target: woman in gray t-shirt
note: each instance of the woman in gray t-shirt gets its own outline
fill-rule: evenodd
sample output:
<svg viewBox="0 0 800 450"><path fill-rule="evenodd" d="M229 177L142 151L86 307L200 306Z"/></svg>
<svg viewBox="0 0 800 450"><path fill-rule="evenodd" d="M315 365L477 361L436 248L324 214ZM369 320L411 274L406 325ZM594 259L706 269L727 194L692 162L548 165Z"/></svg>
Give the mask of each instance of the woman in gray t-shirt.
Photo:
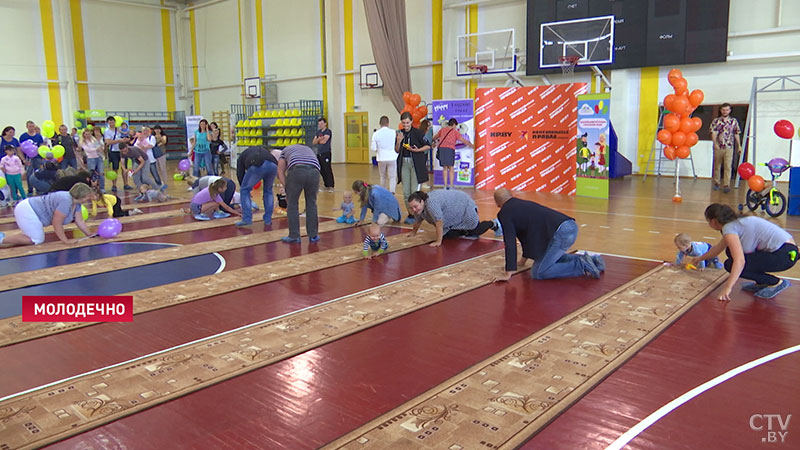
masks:
<svg viewBox="0 0 800 450"><path fill-rule="evenodd" d="M416 220L410 235L416 234L424 220L436 227L436 240L429 246L438 247L442 244L442 238L459 237L476 238L495 226L492 221L480 221L478 216L477 205L467 194L461 191L449 190L437 190L426 193L418 191L411 194L408 198L408 204L411 211L415 216Z"/></svg>
<svg viewBox="0 0 800 450"><path fill-rule="evenodd" d="M753 216L739 216L730 206L716 203L709 206L705 211L705 217L711 228L721 232L723 238L703 255L693 258L690 262L695 265L704 260L718 255L724 250L728 257L724 264L725 268L730 274L719 296L719 300L730 300L729 296L734 285L740 277L755 281L744 285L743 289L754 293L759 298L772 298L790 286L789 280L783 280L767 272L783 272L794 266L798 258L798 247L790 234L778 226L764 219Z"/></svg>
<svg viewBox="0 0 800 450"><path fill-rule="evenodd" d="M63 242L71 245L77 240L68 238L63 227L74 220L78 229L87 236L91 235L83 220L81 208L81 203L90 201L94 195L92 190L86 183L77 183L68 191L57 191L41 196L28 198L19 204L14 211L16 222L21 233L13 234L6 237L4 233L0 232L0 244L23 245L37 245L43 243L45 239L44 226L52 225L57 237Z"/></svg>

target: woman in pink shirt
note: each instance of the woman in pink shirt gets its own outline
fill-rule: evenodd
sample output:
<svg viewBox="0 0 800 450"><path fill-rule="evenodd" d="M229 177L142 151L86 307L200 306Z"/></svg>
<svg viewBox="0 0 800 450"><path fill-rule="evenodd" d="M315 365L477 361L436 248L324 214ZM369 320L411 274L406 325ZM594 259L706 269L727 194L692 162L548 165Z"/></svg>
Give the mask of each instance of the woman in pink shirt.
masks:
<svg viewBox="0 0 800 450"><path fill-rule="evenodd" d="M222 199L221 194L225 192L227 188L227 183L225 179L220 178L195 194L190 203L190 210L196 220L209 220L229 217L230 214L241 215L240 213L229 206ZM229 212L219 211L219 207Z"/></svg>
<svg viewBox="0 0 800 450"><path fill-rule="evenodd" d="M458 129L458 122L455 118L451 118L448 122L447 126L442 127L434 137L434 141L438 141L437 158L443 168L444 185L446 190L453 186L454 176L455 147L458 141L471 148L474 147L470 142L464 139Z"/></svg>
<svg viewBox="0 0 800 450"><path fill-rule="evenodd" d="M6 146L5 151L5 156L0 159L0 169L4 172L7 183L10 189L12 198L14 202L27 198L23 188L21 175L24 170L23 164L19 157L15 154L17 149L10 146Z"/></svg>

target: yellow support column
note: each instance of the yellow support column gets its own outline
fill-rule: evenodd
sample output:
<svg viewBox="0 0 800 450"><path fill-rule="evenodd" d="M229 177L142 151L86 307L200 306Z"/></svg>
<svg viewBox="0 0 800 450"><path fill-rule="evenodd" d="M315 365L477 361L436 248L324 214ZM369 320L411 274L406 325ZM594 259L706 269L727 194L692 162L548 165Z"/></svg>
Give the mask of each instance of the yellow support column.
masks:
<svg viewBox="0 0 800 450"><path fill-rule="evenodd" d="M52 25L55 23L51 0L40 0L39 2L43 42L45 59L46 75L48 80L59 80L58 61L58 57L56 49L55 31ZM48 83L48 91L50 107L50 120L52 120L58 125L64 122L63 121L60 85L56 82Z"/></svg>

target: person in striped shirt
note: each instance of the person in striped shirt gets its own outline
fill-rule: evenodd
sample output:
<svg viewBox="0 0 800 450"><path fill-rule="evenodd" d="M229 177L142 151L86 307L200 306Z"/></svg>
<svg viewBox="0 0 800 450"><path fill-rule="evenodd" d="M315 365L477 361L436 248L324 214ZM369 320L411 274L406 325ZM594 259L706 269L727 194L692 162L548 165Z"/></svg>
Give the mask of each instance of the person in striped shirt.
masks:
<svg viewBox="0 0 800 450"><path fill-rule="evenodd" d="M363 256L368 259L371 259L384 253L388 248L388 243L384 235L381 231L380 226L376 223L372 223L369 228L364 240L363 251Z"/></svg>

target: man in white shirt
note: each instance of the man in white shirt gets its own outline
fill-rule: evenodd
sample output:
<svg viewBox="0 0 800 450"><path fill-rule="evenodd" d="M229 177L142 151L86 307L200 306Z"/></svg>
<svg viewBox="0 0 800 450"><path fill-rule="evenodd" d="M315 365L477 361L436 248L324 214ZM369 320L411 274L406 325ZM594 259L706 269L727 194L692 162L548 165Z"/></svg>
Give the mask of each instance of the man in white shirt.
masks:
<svg viewBox="0 0 800 450"><path fill-rule="evenodd" d="M380 129L374 132L371 143L371 152L376 155L380 177L380 184L394 194L397 182L397 153L395 145L396 130L389 129L389 118L383 115L380 119Z"/></svg>

